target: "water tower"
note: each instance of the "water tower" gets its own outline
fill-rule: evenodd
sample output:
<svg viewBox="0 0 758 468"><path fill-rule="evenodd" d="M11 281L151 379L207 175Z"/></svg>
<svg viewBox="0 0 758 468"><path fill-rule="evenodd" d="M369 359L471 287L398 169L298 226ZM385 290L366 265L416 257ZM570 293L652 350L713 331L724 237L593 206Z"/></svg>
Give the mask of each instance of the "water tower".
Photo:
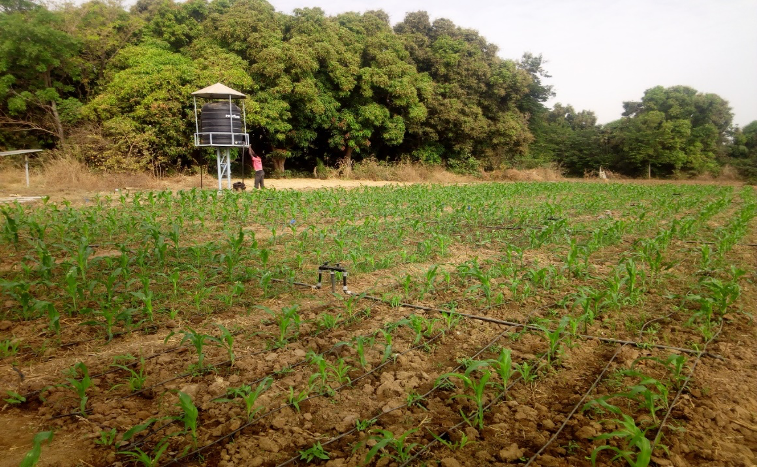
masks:
<svg viewBox="0 0 758 468"><path fill-rule="evenodd" d="M194 143L196 147L215 147L217 156L218 184L218 189L221 190L223 177L227 179L229 189L231 189L230 151L232 147L248 148L249 144L249 138L246 129L244 100L242 103L242 109L231 101L244 99L245 95L219 83L210 86L192 93L194 105L196 128L194 136ZM201 108L199 120L197 102L198 97L207 101Z"/></svg>

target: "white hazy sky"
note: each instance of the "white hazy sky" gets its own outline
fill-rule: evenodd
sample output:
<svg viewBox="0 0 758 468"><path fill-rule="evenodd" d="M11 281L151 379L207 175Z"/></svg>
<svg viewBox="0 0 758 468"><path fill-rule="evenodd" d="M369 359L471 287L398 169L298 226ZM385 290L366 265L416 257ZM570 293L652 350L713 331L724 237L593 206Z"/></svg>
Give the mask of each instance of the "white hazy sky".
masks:
<svg viewBox="0 0 758 468"><path fill-rule="evenodd" d="M525 51L543 55L547 62L544 68L552 77L545 82L554 86L556 97L546 104L570 104L577 110L593 110L601 124L621 118L623 101L641 100L645 90L655 86L688 85L703 93L715 93L730 102L734 115L734 123L742 127L757 118L758 9L756 0L446 0L269 0L277 10L289 14L294 8L320 7L329 15L350 11L383 10L388 13L393 25L403 20L407 12L426 11L431 19L448 18L458 26L476 30L490 42L499 46L501 57L519 60Z"/></svg>

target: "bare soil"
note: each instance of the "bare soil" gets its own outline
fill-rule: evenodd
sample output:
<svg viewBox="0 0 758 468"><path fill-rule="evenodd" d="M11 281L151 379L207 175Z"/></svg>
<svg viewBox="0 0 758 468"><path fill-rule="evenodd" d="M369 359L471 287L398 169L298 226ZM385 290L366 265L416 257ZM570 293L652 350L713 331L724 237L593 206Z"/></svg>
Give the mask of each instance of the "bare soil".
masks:
<svg viewBox="0 0 758 468"><path fill-rule="evenodd" d="M445 335L417 338L405 327L393 338L393 359L381 365L383 349L378 342L367 350L368 367L361 370L351 349L339 343L376 331L385 324L415 313L437 319L440 314L361 299L353 322L324 332L316 324L323 312L346 315L345 299L334 297L327 288L319 290L280 285L275 297L255 299L257 303L277 311L297 297L303 321L298 339L280 349L271 349L271 338L278 330L266 312L235 306L213 310L210 314L160 319L157 325L103 342L96 328L77 325L77 318L63 319L60 346L44 349L50 334L44 319L18 323L0 321L0 338L18 338L28 346L20 355L0 360L0 388L31 396L23 405L5 405L0 412L0 466L18 465L31 446L33 435L43 430L55 430L53 443L43 446L40 466L127 466L134 464L114 449L96 444L102 432L115 428L119 434L159 414L179 414L177 392L189 394L201 412L198 447L217 442L198 457L184 458L180 447L172 443L161 462L178 458L179 464L207 466L273 466L281 464L341 466L361 466L371 444L368 430L351 432L357 420L366 421L381 413L377 426L398 435L416 429L411 440L421 446L435 441L431 434L441 434L452 443L469 441L457 450L436 443L410 463L422 466L522 466L566 423L556 440L532 463L538 466L587 466L593 449L605 442L593 438L616 429L607 418L580 409L588 391L591 398L615 391L606 378L590 391L602 371L607 377L645 357L665 358L671 351L602 342L598 339L577 339L566 348L559 361L532 384L517 384L486 412L483 429L461 423L461 413L476 409L470 400L453 398L458 391L432 390L439 375L458 369L458 360L481 352L480 359L498 357L486 345L490 343L511 348L514 363L539 362L547 344L543 335L483 321L466 320ZM668 450L657 449L652 461L659 466L756 466L756 366L756 248L739 244L730 252L730 261L750 269L741 283L742 295L725 319L722 330L706 350L718 356L702 356L689 385L673 409L662 442ZM588 330L586 334L603 337L613 328L616 338L684 348L701 341L697 333L684 325L688 315L662 296L688 293L683 278L694 262L695 247L674 240L671 250L682 271L672 271L658 289L649 291L642 305L624 308ZM315 369L301 364L309 350L328 355L332 362L342 359L351 364L350 383L331 396L314 397L300 403L299 409L284 405L289 389L306 386ZM168 334L189 328L213 334L215 322L241 331L235 342L237 361L231 366L221 348L207 347L205 360L216 365L215 371L199 375L184 375L197 356L191 347L180 345L181 334L165 341ZM460 304L457 310L496 320L524 323L535 317L545 317L563 293L580 285L574 280L557 290L495 308L473 302ZM284 369L258 403L267 414L250 427L241 405L214 402L231 387L249 384ZM62 370L85 361L93 378L86 417L76 414L78 404L71 389L53 386L63 382ZM109 372L115 355L145 356L149 390L134 394L124 387L126 372ZM351 278L353 291L398 291L394 278L409 270L408 264ZM269 179L266 187L285 189L374 186L385 182L301 179ZM327 448L330 460L301 461L299 453L318 441L325 443L337 437ZM606 248L592 258L595 271L604 271L628 245ZM655 334L637 335L624 329L624 324L641 316L654 317ZM440 289L426 305L438 305L462 296L462 289ZM495 256L484 247L474 252L453 247L460 259ZM69 200L92 195L74 189L43 193ZM650 360L641 361L646 373L663 379L663 370ZM597 458L600 465L619 465L606 450ZM430 393L419 405L407 405L408 395ZM23 194L44 192L5 185L0 189ZM193 178L160 188L188 188L196 182ZM550 257L540 251L527 251L528 261ZM371 464L397 466L390 458L374 458ZM629 407L638 423L646 419L646 412ZM169 422L165 433L181 430L181 424ZM757 237L754 222L747 242ZM148 439L143 449L151 449L156 440ZM419 273L428 265L413 265ZM241 428L234 437L222 438ZM94 255L107 255L105 248Z"/></svg>

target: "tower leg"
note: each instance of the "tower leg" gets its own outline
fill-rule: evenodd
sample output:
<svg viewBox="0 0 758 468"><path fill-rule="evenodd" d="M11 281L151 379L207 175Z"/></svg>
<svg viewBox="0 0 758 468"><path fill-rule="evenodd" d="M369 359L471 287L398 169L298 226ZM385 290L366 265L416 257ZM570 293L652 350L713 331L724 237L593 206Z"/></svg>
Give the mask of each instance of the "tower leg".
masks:
<svg viewBox="0 0 758 468"><path fill-rule="evenodd" d="M230 155L231 149L229 148L225 148L226 170L226 174L228 185L228 189L230 190L232 189L231 172L231 160Z"/></svg>
<svg viewBox="0 0 758 468"><path fill-rule="evenodd" d="M222 190L222 182L225 177L227 180L229 190L232 188L231 180L230 165L230 148L217 148L218 185L218 191Z"/></svg>

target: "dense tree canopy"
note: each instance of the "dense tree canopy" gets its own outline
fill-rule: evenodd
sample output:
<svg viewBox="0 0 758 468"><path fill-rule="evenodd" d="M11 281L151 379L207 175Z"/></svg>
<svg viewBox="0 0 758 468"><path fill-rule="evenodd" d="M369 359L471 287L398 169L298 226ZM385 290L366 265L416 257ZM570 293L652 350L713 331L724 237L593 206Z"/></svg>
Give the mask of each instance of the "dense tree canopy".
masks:
<svg viewBox="0 0 758 468"><path fill-rule="evenodd" d="M200 153L191 145L194 126L191 92L219 81L246 94L247 123L253 146L283 172L286 166L309 170L321 159L346 162L367 157L390 161L406 159L464 171L557 163L575 176L604 167L632 175L698 174L731 163L745 176L755 178L756 122L742 129L733 127L730 106L721 97L684 86L650 88L639 101L626 102L621 120L599 126L592 110L577 111L569 104L544 105L554 95L543 56L527 52L518 60L501 58L496 45L489 43L476 31L459 27L447 18L431 21L426 11L408 13L394 28L383 10L327 16L320 8L299 8L291 14L278 13L266 0L139 0L127 12L117 0L98 0L49 8L27 0L0 0L0 148L37 146L61 148L97 167L113 170L178 167L189 163Z"/></svg>

